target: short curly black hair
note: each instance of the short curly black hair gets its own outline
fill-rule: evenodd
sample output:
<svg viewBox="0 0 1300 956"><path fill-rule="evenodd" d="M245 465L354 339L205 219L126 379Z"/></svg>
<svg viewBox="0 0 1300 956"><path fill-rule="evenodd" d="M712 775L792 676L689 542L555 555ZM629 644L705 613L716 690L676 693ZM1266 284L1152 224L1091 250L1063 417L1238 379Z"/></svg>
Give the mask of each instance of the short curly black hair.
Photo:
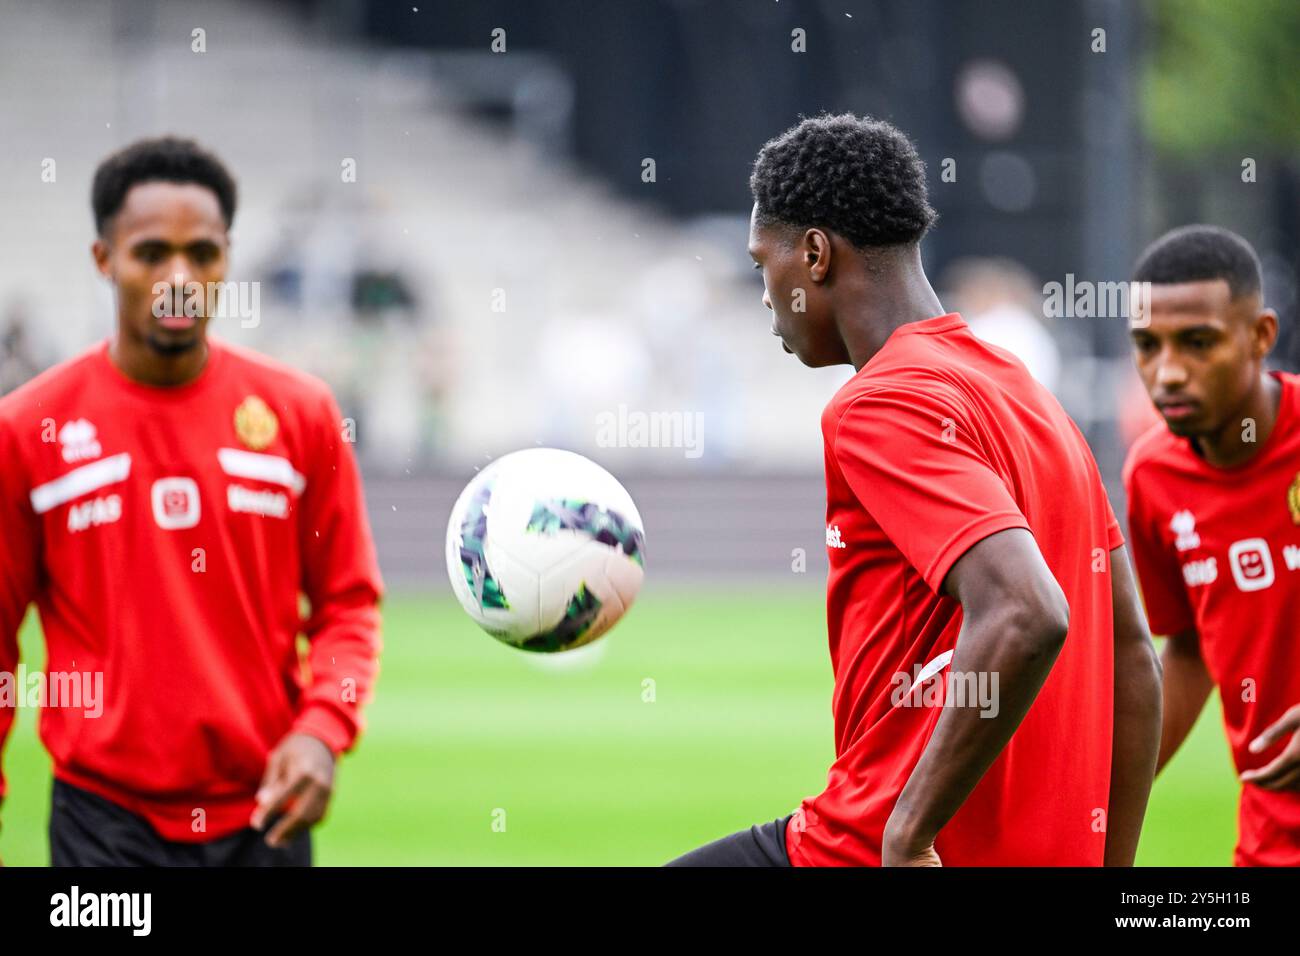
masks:
<svg viewBox="0 0 1300 956"><path fill-rule="evenodd" d="M91 197L96 230L103 237L108 223L121 208L130 189L140 183L162 181L176 183L193 183L210 189L217 197L226 226L230 228L236 208L237 190L235 181L226 167L218 158L191 140L174 137L161 137L136 141L100 162L94 176Z"/></svg>
<svg viewBox="0 0 1300 956"><path fill-rule="evenodd" d="M846 113L808 118L765 144L758 153L749 183L756 205L756 221L761 225L783 224L801 229L816 227L831 229L860 249L917 243L938 217L928 201L924 165L908 136L886 121Z"/></svg>
<svg viewBox="0 0 1300 956"><path fill-rule="evenodd" d="M1201 223L1177 228L1162 235L1144 250L1135 266L1133 280L1155 284L1174 284L1206 280L1223 279L1227 281L1232 299L1262 291L1262 272L1260 262L1254 249L1244 238L1224 228Z"/></svg>

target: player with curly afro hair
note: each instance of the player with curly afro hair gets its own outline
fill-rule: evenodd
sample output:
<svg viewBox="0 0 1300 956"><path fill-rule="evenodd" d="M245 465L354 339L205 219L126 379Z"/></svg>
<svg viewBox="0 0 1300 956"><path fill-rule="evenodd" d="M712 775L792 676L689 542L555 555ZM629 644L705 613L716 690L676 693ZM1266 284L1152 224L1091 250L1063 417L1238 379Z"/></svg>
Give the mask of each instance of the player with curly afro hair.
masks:
<svg viewBox="0 0 1300 956"><path fill-rule="evenodd" d="M809 119L767 143L759 153L750 181L762 224L782 224L804 228L819 226L833 229L860 249L919 242L937 216L928 203L923 164L906 135L888 123L841 113Z"/></svg>
<svg viewBox="0 0 1300 956"><path fill-rule="evenodd" d="M754 201L749 249L765 279L764 304L776 314L772 332L782 338L785 348L810 366L851 363L859 369L898 325L944 313L920 266L919 243L937 217L928 201L924 165L907 136L887 122L846 113L808 118L761 147L750 180Z"/></svg>
<svg viewBox="0 0 1300 956"><path fill-rule="evenodd" d="M786 350L811 367L850 363L857 369L828 402L820 417L826 476L827 629L834 679L835 754L824 790L787 815L724 836L672 860L669 866L1132 866L1161 740L1160 669L1132 577L1123 538L1087 443L1055 398L1012 353L977 339L960 315L945 311L923 271L919 244L936 217L927 200L924 166L908 137L886 122L844 114L809 118L762 147L753 170L749 251L764 280L763 300ZM993 707L980 710L957 686L994 674ZM1108 814L1104 833L1078 823L1103 803ZM1060 727L1072 728L1071 747L1061 747ZM908 709L933 705L932 718Z"/></svg>

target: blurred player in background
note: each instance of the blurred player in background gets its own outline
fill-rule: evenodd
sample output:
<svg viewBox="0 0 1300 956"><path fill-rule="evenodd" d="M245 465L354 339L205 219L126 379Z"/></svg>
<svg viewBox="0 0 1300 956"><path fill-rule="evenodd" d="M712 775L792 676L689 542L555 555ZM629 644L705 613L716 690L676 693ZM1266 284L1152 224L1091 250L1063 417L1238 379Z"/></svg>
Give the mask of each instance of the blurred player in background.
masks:
<svg viewBox="0 0 1300 956"><path fill-rule="evenodd" d="M116 291L116 334L32 380L0 401L0 671L13 672L18 661L17 631L30 602L36 601L45 638L48 674L82 690L81 700L45 700L39 730L55 766L49 842L54 865L305 865L311 863L310 829L326 812L337 757L354 743L377 669L381 585L353 454L330 390L317 379L206 335L226 274L237 187L221 162L189 141L167 138L138 142L102 162L93 180L94 262ZM311 643L305 677L296 639L303 631ZM14 710L0 708L0 743L12 723ZM301 620L299 592L310 602L310 617ZM84 692L102 683L101 701Z"/></svg>
<svg viewBox="0 0 1300 956"><path fill-rule="evenodd" d="M1141 255L1133 278L1151 283L1149 307L1134 318L1131 331L1138 370L1164 422L1155 424L1131 449L1124 471L1134 555L1152 632L1169 637L1164 650L1164 716L1159 761L1162 768L1187 737L1214 686L1219 688L1228 740L1242 784L1236 865L1300 866L1300 378L1263 369L1278 334L1277 314L1264 308L1260 264L1252 247L1239 236L1221 228L1199 225L1176 229L1157 240Z"/></svg>
<svg viewBox="0 0 1300 956"><path fill-rule="evenodd" d="M836 754L825 789L789 817L724 838L675 861L684 865L1071 865L1132 864L1155 764L1160 718L1158 663L1141 613L1121 534L1086 442L1057 402L1010 353L977 340L959 314L945 312L923 272L919 243L933 221L922 164L908 138L887 123L845 115L808 119L763 147L754 166L750 246L783 347L811 367L850 363L858 370L822 413L827 488L828 606Z"/></svg>

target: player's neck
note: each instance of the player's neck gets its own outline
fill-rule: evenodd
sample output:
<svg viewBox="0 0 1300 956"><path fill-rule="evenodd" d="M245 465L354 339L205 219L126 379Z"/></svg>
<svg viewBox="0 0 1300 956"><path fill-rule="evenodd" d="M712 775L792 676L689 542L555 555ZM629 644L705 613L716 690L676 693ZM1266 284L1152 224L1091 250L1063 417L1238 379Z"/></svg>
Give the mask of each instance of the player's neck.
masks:
<svg viewBox="0 0 1300 956"><path fill-rule="evenodd" d="M209 347L205 337L196 346L185 351L172 354L160 353L147 343L122 334L120 330L109 343L109 357L117 369L132 381L151 386L173 387L187 384L197 378L205 366L209 356Z"/></svg>
<svg viewBox="0 0 1300 956"><path fill-rule="evenodd" d="M852 364L858 371L881 349L895 330L902 326L944 314L945 310L921 268L919 249L903 268L870 279L860 292L851 296L852 305L845 320L839 326Z"/></svg>
<svg viewBox="0 0 1300 956"><path fill-rule="evenodd" d="M1206 462L1218 468L1230 468L1246 463L1254 457L1270 436L1278 418L1282 391L1281 383L1271 375L1261 372L1259 384L1238 414L1231 416L1228 422L1217 432L1196 437L1197 449Z"/></svg>

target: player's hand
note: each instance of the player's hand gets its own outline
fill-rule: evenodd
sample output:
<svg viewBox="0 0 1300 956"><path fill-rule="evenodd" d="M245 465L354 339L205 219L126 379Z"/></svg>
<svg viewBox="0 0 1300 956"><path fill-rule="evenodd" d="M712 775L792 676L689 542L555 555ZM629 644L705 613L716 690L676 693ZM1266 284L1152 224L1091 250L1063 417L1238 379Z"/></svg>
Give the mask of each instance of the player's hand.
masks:
<svg viewBox="0 0 1300 956"><path fill-rule="evenodd" d="M300 832L316 824L324 817L332 791L335 763L334 755L322 741L308 734L293 733L286 736L269 756L266 771L257 795L257 803L249 823L255 829L262 830L270 818L282 814L264 838L267 845L276 848L283 847Z"/></svg>
<svg viewBox="0 0 1300 956"><path fill-rule="evenodd" d="M1251 742L1248 749L1252 753L1259 753L1267 749L1288 734L1292 735L1288 744L1275 759L1263 767L1240 773L1240 780L1268 790L1300 789L1300 704L1292 707L1278 720Z"/></svg>
<svg viewBox="0 0 1300 956"><path fill-rule="evenodd" d="M885 827L882 844L882 867L941 867L942 863L934 845L934 838L909 833L891 817Z"/></svg>

